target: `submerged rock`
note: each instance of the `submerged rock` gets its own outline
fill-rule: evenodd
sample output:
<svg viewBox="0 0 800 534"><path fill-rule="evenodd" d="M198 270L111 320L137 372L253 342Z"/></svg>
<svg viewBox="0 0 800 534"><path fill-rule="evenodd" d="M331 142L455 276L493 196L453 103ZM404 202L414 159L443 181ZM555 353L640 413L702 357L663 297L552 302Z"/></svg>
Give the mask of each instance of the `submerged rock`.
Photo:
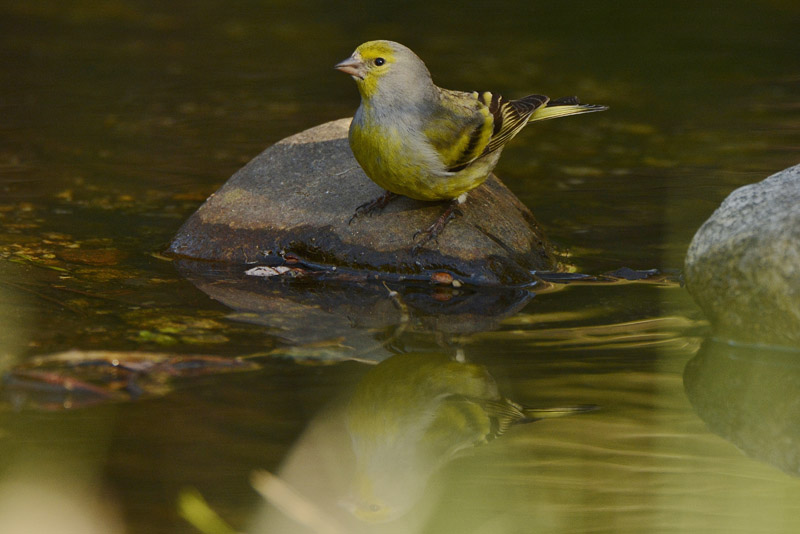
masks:
<svg viewBox="0 0 800 534"><path fill-rule="evenodd" d="M244 264L251 263L276 264L285 259L321 268L342 268L373 271L389 278L429 279L436 273L447 271L459 281L483 285L518 285L534 282L532 271L557 269L558 263L550 245L529 210L493 175L481 186L470 193L461 215L452 221L438 237L413 254L415 232L428 227L444 209L444 204L418 201L403 197L394 200L380 212L348 222L358 206L381 195L382 189L367 178L353 157L347 139L349 118L320 125L283 140L264 151L235 174L192 215L181 228L168 249L171 254L187 258Z"/></svg>
<svg viewBox="0 0 800 534"><path fill-rule="evenodd" d="M688 290L710 320L718 335L741 341L779 344L800 345L800 164L777 173L758 183L745 186L734 191L696 233L687 253L685 268L685 277Z"/></svg>

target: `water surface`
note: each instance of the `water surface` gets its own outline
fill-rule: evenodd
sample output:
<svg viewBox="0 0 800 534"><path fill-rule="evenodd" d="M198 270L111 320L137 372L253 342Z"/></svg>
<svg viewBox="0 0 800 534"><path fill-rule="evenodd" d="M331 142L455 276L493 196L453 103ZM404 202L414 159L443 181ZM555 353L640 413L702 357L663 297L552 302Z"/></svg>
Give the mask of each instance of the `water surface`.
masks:
<svg viewBox="0 0 800 534"><path fill-rule="evenodd" d="M510 297L480 314L462 306L469 296L425 288L403 294L399 304L380 288L326 306L333 289L296 288L269 301L271 307L235 307L224 298L251 295L233 283L201 283L158 255L185 219L230 175L271 143L307 127L350 115L358 104L352 81L331 68L363 40L388 37L409 45L426 61L437 83L448 88L497 90L510 97L539 92L556 97L575 94L610 111L532 126L507 147L496 172L533 212L578 271L595 274L626 267L676 273L694 232L729 192L796 163L800 139L800 42L796 37L800 11L794 2L571 3L515 2L487 17L485 3L386 2L358 7L321 2L163 3L119 0L102 4L81 1L4 4L0 11L0 369L41 369L113 385L108 397L6 379L0 425L0 525L43 520L43 508L56 522L26 531L79 532L117 532L198 532L178 514L178 494L193 487L223 519L240 531L301 532L291 515L266 504L250 483L255 469L278 473L342 530L352 532L797 532L799 512L796 357L747 351L706 340L710 329L684 289L674 282L585 284ZM414 509L389 523L352 515L354 415L342 406L380 360L417 351L461 355L485 372L502 396L535 407L594 404L598 411L511 426L502 436L478 447L452 446L417 472ZM157 372L132 376L118 369L35 360L73 349L170 356ZM409 473L390 461L412 453L412 442L399 454L383 453L389 477ZM219 360L245 356L259 368L221 368ZM419 432L424 424L406 417L395 423L402 436ZM428 429L416 443L437 443ZM187 368L183 355L204 356Z"/></svg>

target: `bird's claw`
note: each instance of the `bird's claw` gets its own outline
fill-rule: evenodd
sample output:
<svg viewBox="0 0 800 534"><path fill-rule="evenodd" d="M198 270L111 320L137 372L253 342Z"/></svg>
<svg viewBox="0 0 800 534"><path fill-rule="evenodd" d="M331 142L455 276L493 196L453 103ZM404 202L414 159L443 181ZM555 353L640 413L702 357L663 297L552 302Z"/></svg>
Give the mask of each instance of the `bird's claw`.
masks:
<svg viewBox="0 0 800 534"><path fill-rule="evenodd" d="M375 201L370 201L365 203L358 206L355 210L353 214L348 221L348 225L352 224L354 220L363 214L369 214L372 210L366 208Z"/></svg>
<svg viewBox="0 0 800 534"><path fill-rule="evenodd" d="M422 240L414 245L411 250L411 255L417 255L422 247L430 241L437 237L427 230L425 231L419 231L414 234L414 238L416 241L416 237L421 234L427 234Z"/></svg>
<svg viewBox="0 0 800 534"><path fill-rule="evenodd" d="M438 236L444 229L449 222L457 216L463 215L457 203L453 202L448 207L432 225L426 229L415 232L412 239L416 241L417 237L423 235L422 239L412 247L411 251L412 255L416 255L423 246L432 240L436 240Z"/></svg>
<svg viewBox="0 0 800 534"><path fill-rule="evenodd" d="M384 194L377 198L359 205L356 209L354 213L348 221L349 226L355 219L362 215L369 215L374 212L384 208L397 194L387 191Z"/></svg>
<svg viewBox="0 0 800 534"><path fill-rule="evenodd" d="M348 221L348 226L352 224L352 223L361 213L363 204L362 206L357 207L355 211Z"/></svg>

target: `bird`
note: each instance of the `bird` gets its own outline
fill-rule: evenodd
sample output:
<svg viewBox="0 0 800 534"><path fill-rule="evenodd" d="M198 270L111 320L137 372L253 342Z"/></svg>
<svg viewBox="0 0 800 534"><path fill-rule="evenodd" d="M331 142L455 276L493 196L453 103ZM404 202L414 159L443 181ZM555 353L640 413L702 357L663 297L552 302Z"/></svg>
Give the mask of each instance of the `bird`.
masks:
<svg viewBox="0 0 800 534"><path fill-rule="evenodd" d="M550 100L548 96L533 94L513 101L491 91L460 91L444 89L435 85L425 63L408 47L390 40L372 40L359 45L349 57L333 67L354 79L361 97L361 102L350 124L348 139L355 159L368 177L386 191L382 196L357 207L349 222L383 208L393 199L400 195L423 201L450 201L445 210L430 227L413 236L423 235L414 248L414 253L438 235L460 211L459 207L465 203L469 192L484 183L497 164L504 146L529 122L606 110L608 106L583 104L574 96Z"/></svg>
<svg viewBox="0 0 800 534"><path fill-rule="evenodd" d="M355 388L344 411L344 420L355 458L354 474L349 494L343 504L356 518L369 523L382 523L395 520L409 512L424 494L430 477L448 462L476 447L487 444L506 432L511 426L596 410L598 406L589 404L541 408L526 407L503 396L493 378L484 366L451 356L442 352L421 352L397 353L369 370Z"/></svg>

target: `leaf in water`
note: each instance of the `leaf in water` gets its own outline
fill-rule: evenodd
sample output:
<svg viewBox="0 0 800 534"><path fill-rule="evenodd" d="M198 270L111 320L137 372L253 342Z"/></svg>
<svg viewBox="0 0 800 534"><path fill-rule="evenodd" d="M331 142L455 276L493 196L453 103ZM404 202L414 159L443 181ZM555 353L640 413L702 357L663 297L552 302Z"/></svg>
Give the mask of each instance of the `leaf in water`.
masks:
<svg viewBox="0 0 800 534"><path fill-rule="evenodd" d="M168 315L163 310L135 310L125 315L125 319L135 328L130 337L136 341L144 343L153 343L163 346L170 346L178 343L195 344L218 344L228 342L228 337L223 333L226 329L225 325L214 319L205 317L180 314Z"/></svg>
<svg viewBox="0 0 800 534"><path fill-rule="evenodd" d="M166 346L177 344L178 340L173 336L169 334L144 330L139 330L137 340L142 342L151 343L155 343L159 345Z"/></svg>
<svg viewBox="0 0 800 534"><path fill-rule="evenodd" d="M67 269L51 264L51 259L42 259L35 257L31 255L20 252L15 252L14 256L21 259L34 265L64 273L69 272ZM14 261L13 257L10 261Z"/></svg>

